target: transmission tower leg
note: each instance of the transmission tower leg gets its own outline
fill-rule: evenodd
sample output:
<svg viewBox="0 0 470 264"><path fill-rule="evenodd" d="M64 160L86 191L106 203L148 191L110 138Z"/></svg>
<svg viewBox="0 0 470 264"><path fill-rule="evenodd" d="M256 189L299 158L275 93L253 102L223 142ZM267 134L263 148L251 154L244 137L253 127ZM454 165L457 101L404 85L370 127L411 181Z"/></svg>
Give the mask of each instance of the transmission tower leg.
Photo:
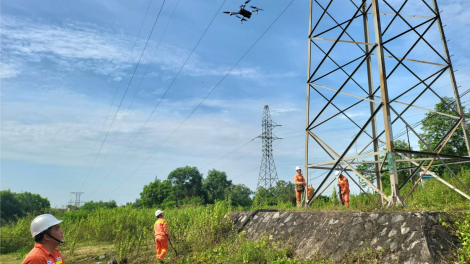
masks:
<svg viewBox="0 0 470 264"><path fill-rule="evenodd" d="M438 26L444 51L445 55L448 65L448 69L456 103L460 116L464 116L465 114L462 108L460 98L452 64L448 49L447 43L440 16L440 12L438 8L437 0L432 0L434 7L434 11L437 17L437 26ZM467 123L464 117L461 125L462 125L465 140L467 149L468 155L470 155L470 150L469 133Z"/></svg>
<svg viewBox="0 0 470 264"><path fill-rule="evenodd" d="M384 122L384 127L386 139L387 156L389 168L391 191L390 203L394 205L403 204L399 199L399 195L398 176L396 168L396 162L394 152L393 136L389 102L384 56L382 37L382 32L381 28L379 7L378 0L371 0L372 4L372 11L374 23L374 31L377 48L376 49L378 64L378 69L380 84L381 96L383 104L383 109L382 107Z"/></svg>
<svg viewBox="0 0 470 264"><path fill-rule="evenodd" d="M374 90L373 80L372 63L370 56L367 60L367 66L368 86L369 94L370 98L373 98ZM370 43L369 27L367 9L367 3L364 3L362 7L364 31L365 43ZM373 142L374 153L380 152L379 151L377 135L377 124L376 122L377 120L375 116L371 122ZM377 188L383 191L382 186L381 175L379 171L379 166L380 156L378 155L374 155L375 165L375 171L377 183ZM371 116L374 112L376 107L374 102L370 102L370 110ZM380 204L383 204L383 198L379 192L378 195L378 200ZM367 55L370 51L370 46L365 44L365 51Z"/></svg>
<svg viewBox="0 0 470 264"><path fill-rule="evenodd" d="M305 163L304 170L306 182L306 187L308 187L309 182L308 163L308 148L309 134L307 129L309 125L309 117L310 95L310 85L308 82L309 76L310 78L311 64L311 41L309 37L308 40L308 52L307 71L308 69L307 76L307 91L306 114L306 119L305 142ZM308 34L310 35L312 28L312 10L313 0L310 0L309 19L309 29ZM305 191L304 191L306 199L304 204L307 205L308 203L308 189L309 188L305 188Z"/></svg>

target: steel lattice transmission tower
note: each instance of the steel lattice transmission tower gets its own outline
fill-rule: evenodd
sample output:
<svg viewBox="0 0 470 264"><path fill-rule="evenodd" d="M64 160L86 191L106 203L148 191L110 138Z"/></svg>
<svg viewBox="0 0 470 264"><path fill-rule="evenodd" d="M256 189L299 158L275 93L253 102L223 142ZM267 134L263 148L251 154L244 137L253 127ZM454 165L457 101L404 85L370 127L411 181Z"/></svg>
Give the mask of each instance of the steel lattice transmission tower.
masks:
<svg viewBox="0 0 470 264"><path fill-rule="evenodd" d="M305 135L305 169L327 170L328 174L317 187L311 203L334 182L334 170L342 171L360 187L350 175L356 175L378 194L378 203L398 204L402 205L414 190L422 176L411 187L407 194L402 196L399 191L420 171L428 172L431 167L442 166L456 178L467 193L456 188L433 172L429 172L434 178L469 199L470 190L447 165L470 162L470 157L463 155L446 155L441 153L451 138L465 142L470 153L469 133L460 99L470 91L458 91L458 88L448 48L437 0L352 0L348 1L330 0L310 0L310 9L308 43L307 105ZM439 118L446 127L442 127L442 134L423 137L423 123L430 118ZM383 191L381 179L384 172L390 177L391 195L386 195ZM357 154L351 149L356 143L360 150ZM357 166L366 164L368 169L359 170ZM432 109L438 104L443 105L443 110ZM376 184L368 180L365 174L376 180ZM331 159L325 161L323 152ZM457 139L457 128L462 138ZM343 128L340 133L335 126Z"/></svg>
<svg viewBox="0 0 470 264"><path fill-rule="evenodd" d="M75 194L76 198L75 199L75 205L78 209L81 205L81 203L80 198L81 194L85 193L83 192L71 192L71 194Z"/></svg>
<svg viewBox="0 0 470 264"><path fill-rule="evenodd" d="M276 186L278 179L277 172L273 156L273 148L272 144L275 139L281 139L273 135L272 131L274 127L280 126L273 122L270 115L269 106L265 104L263 113L262 124L262 134L257 137L262 139L262 153L263 153L260 170L257 187L257 191L261 188L268 189Z"/></svg>

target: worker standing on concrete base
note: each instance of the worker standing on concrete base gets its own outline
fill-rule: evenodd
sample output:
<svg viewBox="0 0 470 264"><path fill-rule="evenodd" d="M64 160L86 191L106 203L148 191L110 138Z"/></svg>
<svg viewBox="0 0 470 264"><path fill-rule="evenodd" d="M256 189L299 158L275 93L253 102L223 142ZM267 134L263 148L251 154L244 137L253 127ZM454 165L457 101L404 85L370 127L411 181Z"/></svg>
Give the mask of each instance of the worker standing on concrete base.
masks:
<svg viewBox="0 0 470 264"><path fill-rule="evenodd" d="M311 195L312 196L314 190L312 186L310 185L309 184L307 189L308 191L308 200L311 200L312 199Z"/></svg>
<svg viewBox="0 0 470 264"><path fill-rule="evenodd" d="M297 166L296 169L297 173L294 177L295 186L296 196L297 207L300 207L301 205L301 196L305 189L305 180L301 172L301 170L299 166Z"/></svg>
<svg viewBox="0 0 470 264"><path fill-rule="evenodd" d="M338 185L340 189L343 202L344 202L344 205L348 207L349 206L350 196L350 192L348 179L338 171L336 171L335 176L338 177Z"/></svg>
<svg viewBox="0 0 470 264"><path fill-rule="evenodd" d="M158 219L154 225L155 235L156 251L156 255L157 259L162 260L168 250L168 241L170 238L170 234L169 234L167 221L163 219L164 215L163 216L163 211L159 210L158 209L155 213Z"/></svg>

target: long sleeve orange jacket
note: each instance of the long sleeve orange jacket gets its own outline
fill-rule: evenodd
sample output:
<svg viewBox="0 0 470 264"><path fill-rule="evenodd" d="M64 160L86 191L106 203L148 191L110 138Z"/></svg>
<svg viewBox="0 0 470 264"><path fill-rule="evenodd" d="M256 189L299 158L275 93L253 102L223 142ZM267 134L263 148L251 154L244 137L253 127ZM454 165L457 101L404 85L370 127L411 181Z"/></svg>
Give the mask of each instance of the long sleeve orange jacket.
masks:
<svg viewBox="0 0 470 264"><path fill-rule="evenodd" d="M169 238L170 238L170 234L169 234L167 221L162 218L159 218L156 222L154 226L155 233L155 237L160 236L166 236Z"/></svg>
<svg viewBox="0 0 470 264"><path fill-rule="evenodd" d="M298 174L294 176L294 180L295 184L304 184L305 186L305 180L302 174Z"/></svg>
<svg viewBox="0 0 470 264"><path fill-rule="evenodd" d="M341 190L341 194L349 193L350 192L349 188L349 184L348 179L344 176L338 178L338 185L340 186Z"/></svg>

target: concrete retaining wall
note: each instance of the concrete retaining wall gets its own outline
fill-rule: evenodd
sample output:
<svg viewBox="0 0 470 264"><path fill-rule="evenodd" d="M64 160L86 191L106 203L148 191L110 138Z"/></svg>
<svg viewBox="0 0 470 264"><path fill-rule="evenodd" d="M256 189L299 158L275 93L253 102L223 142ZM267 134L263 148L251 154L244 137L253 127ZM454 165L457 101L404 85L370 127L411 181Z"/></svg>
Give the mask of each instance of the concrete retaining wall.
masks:
<svg viewBox="0 0 470 264"><path fill-rule="evenodd" d="M258 212L250 217L251 212L231 212L231 221L240 228L242 232L246 232L248 237L255 240L267 235L276 240L294 237L295 244L294 249L302 259L311 259L316 253L326 257L330 256L338 260L347 252L362 252L369 248L383 251L384 258L379 263L438 263L447 262L450 250L460 246L455 238L439 224L439 213L427 212L368 213L338 212Z"/></svg>

